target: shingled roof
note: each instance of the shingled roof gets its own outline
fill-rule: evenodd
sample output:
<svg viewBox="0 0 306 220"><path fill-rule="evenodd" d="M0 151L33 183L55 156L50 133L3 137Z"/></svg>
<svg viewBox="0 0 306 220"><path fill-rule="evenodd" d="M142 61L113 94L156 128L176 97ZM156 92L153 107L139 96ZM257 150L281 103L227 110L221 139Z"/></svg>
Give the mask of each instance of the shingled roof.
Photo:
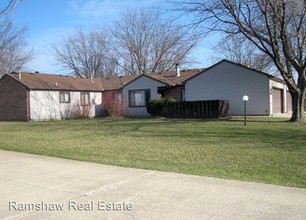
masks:
<svg viewBox="0 0 306 220"><path fill-rule="evenodd" d="M37 90L59 90L82 91L96 91L113 90L117 90L121 89L126 85L139 78L143 76L146 76L154 80L156 80L162 83L166 86L175 86L184 85L186 81L194 77L199 74L204 72L223 62L227 62L255 71L259 73L267 76L271 79L278 82L284 83L284 81L278 78L266 73L226 60L223 60L208 68L183 70L182 69L179 76L177 76L176 71L167 71L163 72L146 74L138 75L134 75L107 77L97 77L92 79L88 78L76 77L64 75L44 74L39 73L21 72L21 79L19 79L19 75L17 73L5 74L11 77L18 81L30 89Z"/></svg>
<svg viewBox="0 0 306 220"><path fill-rule="evenodd" d="M180 76L178 76L176 75L176 71L171 71L156 73L148 74L153 77L158 77L162 78L166 81L170 83L167 83L173 86L178 85L183 85L185 81L194 76L205 71L207 69L203 68L198 68L200 69L195 69L183 70L180 72Z"/></svg>
<svg viewBox="0 0 306 220"><path fill-rule="evenodd" d="M103 77L99 77L99 78L102 82L104 90L117 90L121 88L125 85L136 79L140 75L126 75L128 76L124 76L114 77L116 76L110 77L106 77L108 78Z"/></svg>
<svg viewBox="0 0 306 220"><path fill-rule="evenodd" d="M21 79L19 79L19 74L15 73L7 74L8 75L21 83L30 89L37 90L60 90L81 91L103 91L103 87L102 80L99 78L89 79L91 78L83 78L64 75L45 74L37 73L21 72Z"/></svg>
<svg viewBox="0 0 306 220"><path fill-rule="evenodd" d="M21 79L19 79L19 74L15 73L7 74L9 76L13 78L21 83L30 89L35 90L59 90L82 91L96 91L113 90L117 90L123 88L127 84L135 80L143 75L131 75L115 77L97 77L92 79L88 78L76 77L64 75L47 74L39 73L21 72ZM176 71L170 71L158 73L142 74L148 77L161 82L166 85L171 86L182 85L185 81L194 76L204 71L206 69L193 69L191 70L182 70L180 76L176 76Z"/></svg>
<svg viewBox="0 0 306 220"><path fill-rule="evenodd" d="M207 69L192 69L190 70L182 70L180 76L176 76L176 71L169 71L157 73L143 74L144 75L148 77L156 80L159 81L164 84L170 86L183 85L185 81L194 76L206 70ZM143 75L129 75L127 76L114 77L106 78L101 78L105 90L114 90L119 89L123 87L133 81L142 76Z"/></svg>

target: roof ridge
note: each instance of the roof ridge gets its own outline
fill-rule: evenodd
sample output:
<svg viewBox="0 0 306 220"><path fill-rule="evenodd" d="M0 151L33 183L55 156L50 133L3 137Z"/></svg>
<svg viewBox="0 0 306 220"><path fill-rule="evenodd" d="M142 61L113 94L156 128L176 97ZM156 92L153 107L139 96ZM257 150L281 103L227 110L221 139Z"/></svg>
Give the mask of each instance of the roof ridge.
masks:
<svg viewBox="0 0 306 220"><path fill-rule="evenodd" d="M171 70L169 71L150 73L139 74L129 75L109 76L109 77L98 76L91 79L90 77L76 77L72 75L66 74L60 74L38 73L26 71L21 73L21 75L24 75L20 81L17 77L18 73L11 73L10 76L16 80L21 82L27 86L32 89L50 89L57 90L64 89L71 90L69 89L82 90L92 90L96 91L115 90L122 89L126 85L130 83L140 77L145 76L158 81L163 84L167 86L175 86L184 84L185 81L201 72L206 69L200 68L196 68L192 69L183 70L181 76L176 76L176 71Z"/></svg>
<svg viewBox="0 0 306 220"><path fill-rule="evenodd" d="M18 73L13 72L5 75L11 76L10 77L26 86L30 89L37 90L61 90L84 91L104 91L104 87L101 80L93 78L94 79L87 78L75 77L67 75L50 74L38 73L25 72L21 72L21 79L19 79Z"/></svg>

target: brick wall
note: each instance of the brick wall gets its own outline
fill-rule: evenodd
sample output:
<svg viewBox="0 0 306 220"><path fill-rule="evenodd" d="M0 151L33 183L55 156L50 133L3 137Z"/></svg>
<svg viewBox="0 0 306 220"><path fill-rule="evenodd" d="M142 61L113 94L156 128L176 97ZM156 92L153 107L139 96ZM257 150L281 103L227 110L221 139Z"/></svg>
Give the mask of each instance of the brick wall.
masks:
<svg viewBox="0 0 306 220"><path fill-rule="evenodd" d="M122 91L120 90L110 90L108 91L103 91L102 96L102 103L104 107L105 103L107 105L109 103L113 103L114 101L118 101L113 99L115 98L114 95L116 93L122 93Z"/></svg>
<svg viewBox="0 0 306 220"><path fill-rule="evenodd" d="M177 101L181 101L181 89L185 87L182 86L178 86L174 87L171 87L165 90L164 91L164 97L169 98L167 97L175 99Z"/></svg>
<svg viewBox="0 0 306 220"><path fill-rule="evenodd" d="M27 88L23 85L9 76L5 75L0 81L0 121L27 121L28 119L27 96Z"/></svg>

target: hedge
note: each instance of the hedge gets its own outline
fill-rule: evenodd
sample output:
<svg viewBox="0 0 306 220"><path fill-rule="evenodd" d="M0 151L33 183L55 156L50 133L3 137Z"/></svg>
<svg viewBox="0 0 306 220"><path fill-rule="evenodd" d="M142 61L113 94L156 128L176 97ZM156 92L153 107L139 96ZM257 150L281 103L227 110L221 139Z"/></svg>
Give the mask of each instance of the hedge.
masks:
<svg viewBox="0 0 306 220"><path fill-rule="evenodd" d="M147 111L150 115L155 116L163 116L164 111L165 107L165 104L169 102L177 102L172 98L164 98L156 100L151 100L147 105Z"/></svg>

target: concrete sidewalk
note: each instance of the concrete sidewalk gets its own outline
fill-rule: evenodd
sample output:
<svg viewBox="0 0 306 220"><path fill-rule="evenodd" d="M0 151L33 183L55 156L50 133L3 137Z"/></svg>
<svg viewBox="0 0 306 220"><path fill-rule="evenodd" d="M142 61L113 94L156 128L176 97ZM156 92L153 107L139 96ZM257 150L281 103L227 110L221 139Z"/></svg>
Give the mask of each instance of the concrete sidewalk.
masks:
<svg viewBox="0 0 306 220"><path fill-rule="evenodd" d="M180 174L118 167L39 156L5 151L0 151L0 219L7 219L19 218L24 219L279 219L306 219L306 189L294 188L211 178Z"/></svg>

